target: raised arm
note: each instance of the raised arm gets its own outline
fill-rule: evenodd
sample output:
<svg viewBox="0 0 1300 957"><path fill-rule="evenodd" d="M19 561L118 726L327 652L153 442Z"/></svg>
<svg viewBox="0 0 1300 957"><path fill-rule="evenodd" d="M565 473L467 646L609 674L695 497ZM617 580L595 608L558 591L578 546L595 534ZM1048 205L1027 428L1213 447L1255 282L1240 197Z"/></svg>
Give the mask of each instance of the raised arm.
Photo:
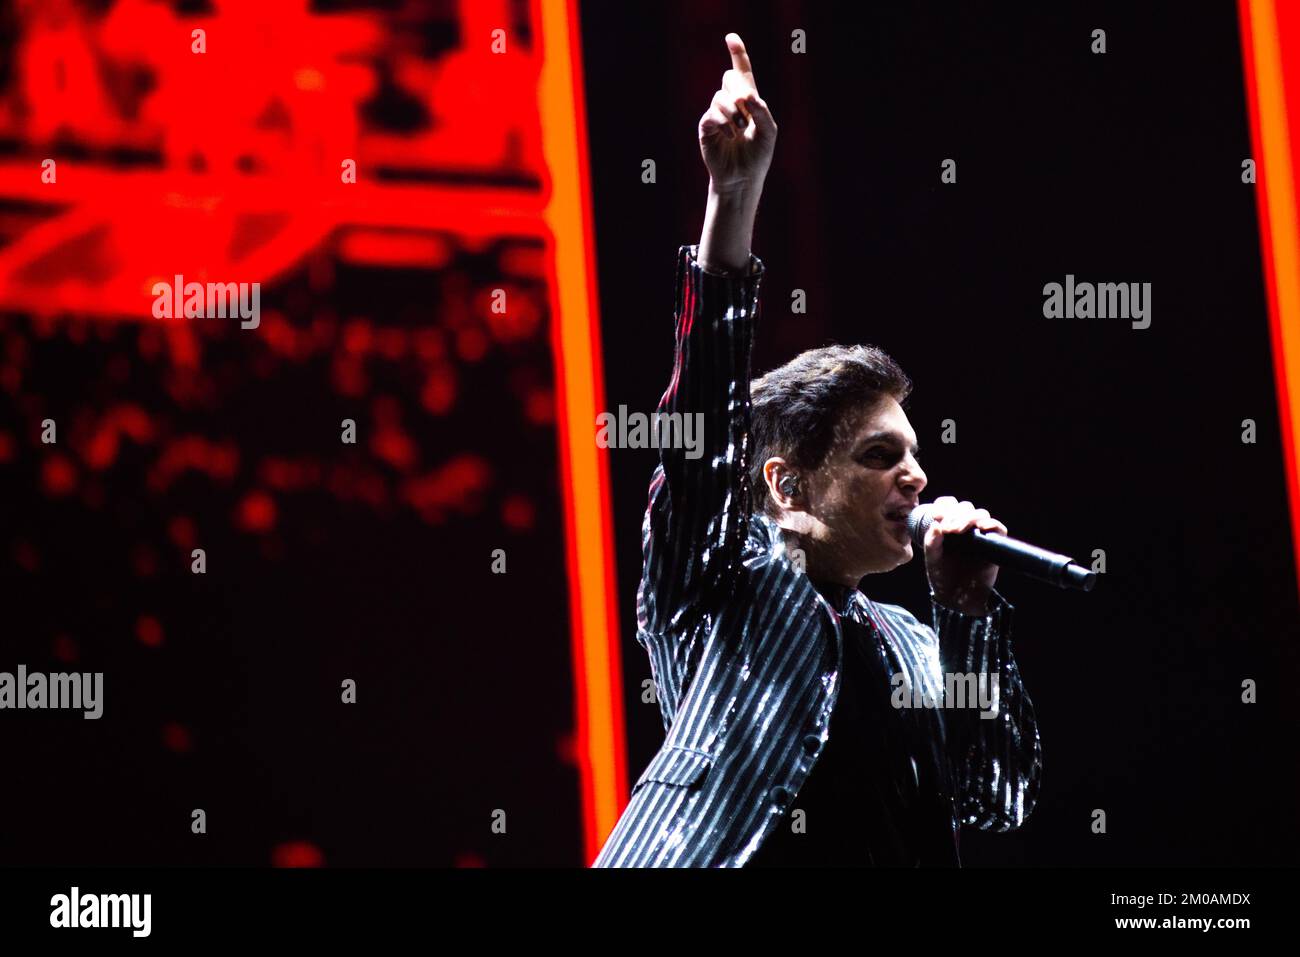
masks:
<svg viewBox="0 0 1300 957"><path fill-rule="evenodd" d="M741 38L732 32L725 37L733 66L723 74L722 85L698 123L699 148L710 178L704 225L699 246L700 265L707 271L735 274L749 268L753 223L774 149L777 127L765 102L759 97L749 59Z"/></svg>
<svg viewBox="0 0 1300 957"><path fill-rule="evenodd" d="M677 269L675 358L672 377L656 411L674 426L671 435L683 436L686 422L703 426L694 443L661 443L660 464L653 479L644 535L645 567L640 613L643 629L661 631L708 578L735 566L743 545L747 516L745 457L748 446L750 354L763 264L750 250L754 220L778 130L765 102L758 96L749 59L739 35L726 37L732 64L697 127L701 154L710 177L701 243L679 248Z"/></svg>

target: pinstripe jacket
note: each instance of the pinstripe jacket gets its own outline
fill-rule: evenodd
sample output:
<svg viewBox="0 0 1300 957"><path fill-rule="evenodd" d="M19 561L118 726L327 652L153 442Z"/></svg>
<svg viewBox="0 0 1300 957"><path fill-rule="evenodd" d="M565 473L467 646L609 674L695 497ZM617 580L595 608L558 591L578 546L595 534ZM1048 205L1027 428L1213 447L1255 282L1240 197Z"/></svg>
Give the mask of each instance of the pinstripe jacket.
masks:
<svg viewBox="0 0 1300 957"><path fill-rule="evenodd" d="M1003 831L1020 826L1036 803L1041 767L1040 741L1031 701L1022 686L1010 643L1012 606L994 591L986 617L971 617L931 601L933 628L898 606L873 602L855 588L819 592L789 553L774 521L750 510L747 476L750 412L749 369L763 263L752 254L746 276L725 277L702 271L693 245L678 250L676 285L676 352L672 379L657 409L661 413L704 412L703 454L662 447L643 525L643 574L637 601L638 641L647 651L666 733L665 742L635 783L628 804L593 865L597 867L743 867L793 804L827 740L846 636L869 634L883 645L891 677L902 671L909 686L943 701L943 674L979 672L997 676L997 717L981 718L977 709L912 709L907 715L917 729L912 766L940 812L939 828L951 830L951 863L956 863L960 825ZM844 614L867 626L867 630L842 628Z"/></svg>

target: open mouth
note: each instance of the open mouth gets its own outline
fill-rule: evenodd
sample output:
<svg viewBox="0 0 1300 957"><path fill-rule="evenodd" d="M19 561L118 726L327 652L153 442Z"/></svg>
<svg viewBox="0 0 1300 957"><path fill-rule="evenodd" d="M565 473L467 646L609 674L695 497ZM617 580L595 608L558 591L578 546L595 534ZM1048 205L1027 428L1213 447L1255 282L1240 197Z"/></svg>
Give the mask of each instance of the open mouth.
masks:
<svg viewBox="0 0 1300 957"><path fill-rule="evenodd" d="M887 526L889 529L889 535L898 542L911 541L911 533L905 517L897 517L897 512L895 515L887 518Z"/></svg>
<svg viewBox="0 0 1300 957"><path fill-rule="evenodd" d="M907 522L912 511L912 507L905 507L900 509L896 508L885 512L884 516L891 530L891 534L900 540L907 538L910 542L911 532Z"/></svg>

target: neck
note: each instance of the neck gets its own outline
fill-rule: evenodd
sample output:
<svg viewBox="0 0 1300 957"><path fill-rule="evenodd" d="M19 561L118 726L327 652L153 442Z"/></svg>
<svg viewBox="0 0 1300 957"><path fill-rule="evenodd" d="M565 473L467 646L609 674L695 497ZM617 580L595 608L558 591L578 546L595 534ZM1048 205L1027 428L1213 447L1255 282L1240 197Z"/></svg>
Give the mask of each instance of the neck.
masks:
<svg viewBox="0 0 1300 957"><path fill-rule="evenodd" d="M782 532L788 549L798 549L803 552L805 572L815 585L856 589L862 576L846 571L841 563L835 561L834 556L824 543L819 541L811 536L782 525Z"/></svg>

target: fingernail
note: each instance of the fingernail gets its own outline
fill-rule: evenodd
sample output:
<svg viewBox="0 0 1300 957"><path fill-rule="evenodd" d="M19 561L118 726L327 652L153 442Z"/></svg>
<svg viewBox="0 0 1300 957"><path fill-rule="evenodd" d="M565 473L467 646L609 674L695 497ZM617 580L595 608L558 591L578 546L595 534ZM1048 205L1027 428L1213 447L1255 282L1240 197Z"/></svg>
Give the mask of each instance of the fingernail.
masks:
<svg viewBox="0 0 1300 957"><path fill-rule="evenodd" d="M746 127L747 123L746 119L743 114L738 113L736 117L736 124L740 129L744 129Z"/></svg>

